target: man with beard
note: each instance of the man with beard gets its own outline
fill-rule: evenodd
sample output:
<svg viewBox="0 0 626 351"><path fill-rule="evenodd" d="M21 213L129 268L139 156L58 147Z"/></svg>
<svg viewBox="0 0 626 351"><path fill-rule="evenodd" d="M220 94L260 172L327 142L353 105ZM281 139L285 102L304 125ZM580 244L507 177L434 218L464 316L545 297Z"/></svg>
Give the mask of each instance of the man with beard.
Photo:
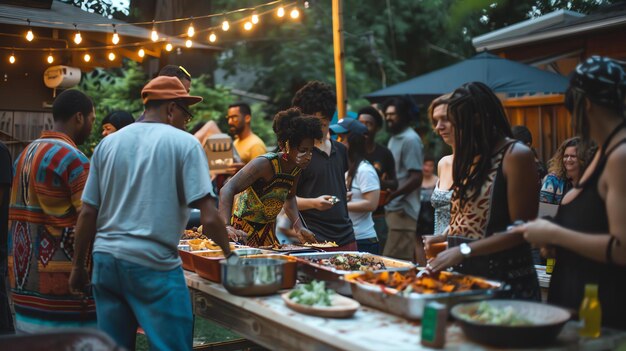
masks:
<svg viewBox="0 0 626 351"><path fill-rule="evenodd" d="M225 255L230 254L225 226L219 217L215 206L207 158L198 140L185 131L186 125L192 117L188 107L202 101L201 97L189 95L182 83L175 77L160 76L149 82L141 91L145 109L145 120L128 126L106 138L96 147L92 160L92 167L83 196L84 208L80 215L76 230L76 250L70 284L72 291L78 294L88 288L88 275L84 267L90 253L89 246L93 241L93 289L98 316L98 327L111 336L118 345L130 350L135 349L135 338L138 325L144 329L152 350L192 350L193 318L190 299L177 249L178 243L189 217L190 207L199 209L203 233L213 239L222 249Z"/></svg>
<svg viewBox="0 0 626 351"><path fill-rule="evenodd" d="M243 102L239 102L229 106L227 116L230 134L235 138L234 145L240 157L242 162L247 163L258 156L265 154L267 151L264 142L255 134L251 131L251 110L249 105Z"/></svg>
<svg viewBox="0 0 626 351"><path fill-rule="evenodd" d="M74 228L83 206L81 197L90 167L89 159L76 147L85 142L90 134L95 117L94 107L90 97L77 90L66 90L57 96L52 107L54 125L52 130L43 131L40 138L30 143L16 159L9 213L10 226L9 247L9 271L16 316L16 329L20 332L33 333L59 327L95 327L96 317L94 302L89 293L81 298L70 295L68 280L72 268L71 261L74 255Z"/></svg>
<svg viewBox="0 0 626 351"><path fill-rule="evenodd" d="M386 212L386 221L389 228L388 237L383 255L396 258L415 261L424 267L426 263L423 245L416 237L417 220L420 209L420 188L423 177L422 173L423 157L423 145L419 136L410 126L411 117L409 100L401 98L394 98L385 102L383 109L388 130L392 136L387 144L394 157L398 186L396 190L390 192L387 198L388 203L385 208Z"/></svg>

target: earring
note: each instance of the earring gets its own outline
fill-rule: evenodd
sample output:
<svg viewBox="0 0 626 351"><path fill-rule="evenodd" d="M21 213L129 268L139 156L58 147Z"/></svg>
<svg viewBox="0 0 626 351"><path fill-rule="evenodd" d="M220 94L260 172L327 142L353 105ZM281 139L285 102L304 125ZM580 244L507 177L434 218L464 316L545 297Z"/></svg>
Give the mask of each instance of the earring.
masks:
<svg viewBox="0 0 626 351"><path fill-rule="evenodd" d="M285 149L283 153L282 158L284 161L288 161L289 145L289 143L288 140L285 144Z"/></svg>

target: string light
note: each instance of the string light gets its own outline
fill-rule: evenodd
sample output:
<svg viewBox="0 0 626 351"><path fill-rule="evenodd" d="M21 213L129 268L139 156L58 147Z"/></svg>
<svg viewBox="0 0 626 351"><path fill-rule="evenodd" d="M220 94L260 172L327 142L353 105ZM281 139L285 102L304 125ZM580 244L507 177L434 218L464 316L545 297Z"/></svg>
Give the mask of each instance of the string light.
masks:
<svg viewBox="0 0 626 351"><path fill-rule="evenodd" d="M108 55L108 59L111 61L114 61L116 57L116 55L112 52L111 51Z"/></svg>
<svg viewBox="0 0 626 351"><path fill-rule="evenodd" d="M247 31L251 30L253 25L252 24L252 23L247 21L247 22L244 23L244 29Z"/></svg>
<svg viewBox="0 0 626 351"><path fill-rule="evenodd" d="M193 37L195 34L195 29L193 25L193 21L192 24L191 22L188 28L187 33L187 34L189 37Z"/></svg>
<svg viewBox="0 0 626 351"><path fill-rule="evenodd" d="M296 8L295 8L290 12L290 16L292 19L296 19L298 18L300 14L298 9Z"/></svg>
<svg viewBox="0 0 626 351"><path fill-rule="evenodd" d="M11 53L10 58L9 56L9 61L12 65L13 64L16 62L16 57L15 59L14 53Z"/></svg>
<svg viewBox="0 0 626 351"><path fill-rule="evenodd" d="M80 31L78 31L77 26L78 25L74 24L75 30L76 28L76 33L73 40L78 46L82 41L82 37L80 33Z"/></svg>
<svg viewBox="0 0 626 351"><path fill-rule="evenodd" d="M224 31L228 31L230 27L229 22L226 20L224 20L222 24L222 30Z"/></svg>
<svg viewBox="0 0 626 351"><path fill-rule="evenodd" d="M277 12L277 16L282 18L283 16L284 18L285 12L285 11L283 7L282 6L278 8Z"/></svg>
<svg viewBox="0 0 626 351"><path fill-rule="evenodd" d="M30 20L27 20L29 29L28 30L27 35L26 33L26 38L29 42L33 40L34 39L34 35L32 31L32 29L30 25Z"/></svg>
<svg viewBox="0 0 626 351"><path fill-rule="evenodd" d="M145 51L142 47L138 52L138 56L143 58L145 55Z"/></svg>
<svg viewBox="0 0 626 351"><path fill-rule="evenodd" d="M212 43L216 41L217 39L217 37L215 33L211 33L209 36L209 41Z"/></svg>
<svg viewBox="0 0 626 351"><path fill-rule="evenodd" d="M309 1L305 1L304 4L305 9L309 9L310 8L310 4Z"/></svg>
<svg viewBox="0 0 626 351"><path fill-rule="evenodd" d="M54 60L54 58L52 54L50 53L47 58L47 62L50 64L52 64Z"/></svg>
<svg viewBox="0 0 626 351"><path fill-rule="evenodd" d="M193 44L192 40L191 39L187 39L185 42L185 46L188 48L191 48Z"/></svg>
<svg viewBox="0 0 626 351"><path fill-rule="evenodd" d="M259 21L259 17L256 13L251 16L251 22L256 25L256 23L257 25Z"/></svg>
<svg viewBox="0 0 626 351"><path fill-rule="evenodd" d="M85 54L83 58L85 62L90 62L91 58L90 54L86 53L88 54Z"/></svg>
<svg viewBox="0 0 626 351"><path fill-rule="evenodd" d="M118 34L115 29L113 35L112 39L112 43L115 45L117 45L119 43L120 39Z"/></svg>
<svg viewBox="0 0 626 351"><path fill-rule="evenodd" d="M171 43L167 43L165 47L166 51L172 51L173 47Z"/></svg>
<svg viewBox="0 0 626 351"><path fill-rule="evenodd" d="M156 42L159 38L159 36L156 30L155 23L154 19L151 33L151 38L153 42Z"/></svg>

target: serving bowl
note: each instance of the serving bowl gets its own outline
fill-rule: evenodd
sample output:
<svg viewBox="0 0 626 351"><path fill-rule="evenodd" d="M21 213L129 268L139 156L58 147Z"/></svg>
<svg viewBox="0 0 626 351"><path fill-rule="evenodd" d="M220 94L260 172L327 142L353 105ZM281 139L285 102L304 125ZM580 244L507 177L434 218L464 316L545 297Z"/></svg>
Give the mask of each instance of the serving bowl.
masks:
<svg viewBox="0 0 626 351"><path fill-rule="evenodd" d="M463 331L468 338L481 343L493 346L507 348L516 347L533 347L544 346L554 341L561 331L566 322L570 319L571 313L562 308L546 304L534 302L513 300L490 300L486 302L494 308L501 309L510 306L516 315L529 321L530 325L513 326L481 323L467 318L466 315L475 313L481 302L462 303L452 308L451 313L458 321Z"/></svg>
<svg viewBox="0 0 626 351"><path fill-rule="evenodd" d="M258 255L251 255L246 257L251 258L265 258L281 260L285 261L282 284L280 289L290 289L294 287L296 283L297 279L297 260L295 257L291 256L276 254L260 254Z"/></svg>
<svg viewBox="0 0 626 351"><path fill-rule="evenodd" d="M221 270L221 281L226 290L235 295L248 296L256 296L269 295L274 293L280 289L283 281L284 269L286 261L277 259L263 258L249 258L241 257L234 263L229 263L225 260L220 260Z"/></svg>

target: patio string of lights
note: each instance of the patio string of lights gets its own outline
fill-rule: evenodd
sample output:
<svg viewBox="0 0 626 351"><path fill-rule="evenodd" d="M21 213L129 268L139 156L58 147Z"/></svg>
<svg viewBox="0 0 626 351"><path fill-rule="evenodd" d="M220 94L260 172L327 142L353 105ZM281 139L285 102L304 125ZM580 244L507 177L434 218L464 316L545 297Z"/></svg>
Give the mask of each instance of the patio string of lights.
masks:
<svg viewBox="0 0 626 351"><path fill-rule="evenodd" d="M93 55L89 52L104 50L109 52L105 55L109 61L115 61L117 56L113 50L117 48L137 48L137 55L142 58L150 52L145 47L151 44L162 42L167 52L171 52L175 47L167 37L160 37L156 29L157 24L180 22L189 22L189 26L184 33L169 37L185 39L184 47L190 48L194 45L193 38L208 32L207 40L211 43L217 42L219 30L226 32L230 30L232 26L240 25L244 32L249 32L259 23L262 16L272 13L279 18L285 18L288 10L290 19L297 20L300 16L300 10L297 2L284 3L280 0L265 3L254 7L248 7L221 13L164 20L155 20L148 22L102 23L92 23L86 24L72 23L74 30L73 43L78 46L83 40L80 30L86 31L90 28L97 27L111 27L112 36L109 44L99 46L81 47L70 47L60 48L0 47L0 49L11 52L8 58L9 63L13 64L17 62L16 52L31 51L47 52L46 63L51 64L55 62L54 53L63 52L85 52L82 59L86 62L90 62ZM122 37L118 32L118 28L125 26L146 26L151 25L150 35L147 40L120 44ZM24 37L28 43L37 39L32 30L31 23L50 24L68 24L66 23L41 20L35 21L28 19L16 18L25 22L28 28ZM221 18L221 24L198 30L194 25L194 20L204 19ZM232 16L243 12L251 14L238 19L229 21ZM309 2L304 0L303 5L305 9L309 7Z"/></svg>

